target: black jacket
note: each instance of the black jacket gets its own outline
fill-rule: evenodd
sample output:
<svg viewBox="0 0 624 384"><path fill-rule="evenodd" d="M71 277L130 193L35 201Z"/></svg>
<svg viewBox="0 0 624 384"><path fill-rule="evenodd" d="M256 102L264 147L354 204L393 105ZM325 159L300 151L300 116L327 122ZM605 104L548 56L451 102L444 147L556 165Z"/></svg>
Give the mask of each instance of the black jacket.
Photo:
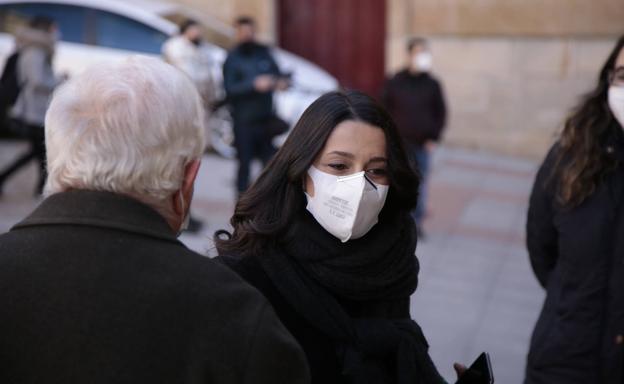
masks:
<svg viewBox="0 0 624 384"><path fill-rule="evenodd" d="M235 124L254 124L268 119L273 114L273 92L266 92L262 93L255 90L254 81L257 76L265 74L280 76L280 71L270 52L269 47L256 43L245 43L236 47L229 53L223 66L224 85Z"/></svg>
<svg viewBox="0 0 624 384"><path fill-rule="evenodd" d="M558 154L558 147L554 146L538 173L530 200L527 225L527 244L533 269L540 283L547 291L546 299L532 337L527 366L525 383L530 384L586 383L621 384L624 379L622 374L624 322L624 144L620 138L607 144L605 149L619 159L619 165L598 187L596 191L579 206L572 209L562 208L555 198L555 188L551 178Z"/></svg>
<svg viewBox="0 0 624 384"><path fill-rule="evenodd" d="M295 337L307 356L313 383L342 384L344 382L336 355L334 341L299 315L276 288L262 268L256 257L236 258L237 257L220 256L218 259L240 275L246 281L262 292L271 304L282 322Z"/></svg>
<svg viewBox="0 0 624 384"><path fill-rule="evenodd" d="M410 297L417 285L418 263L414 253L416 243L414 224L409 215L380 215L380 221L363 238L343 243L324 230L305 209L301 215L295 215L287 230L275 242L268 244L257 254L244 255L236 254L223 255L218 258L265 295L286 327L300 344L306 354L314 384L375 383L439 383L443 381L428 354L428 345L420 327L409 317Z"/></svg>
<svg viewBox="0 0 624 384"><path fill-rule="evenodd" d="M442 88L439 81L426 72L416 75L412 74L407 70L402 70L386 82L381 99L396 123L402 137L409 143L416 145L422 145L428 141L439 141L446 122L446 108Z"/></svg>
<svg viewBox="0 0 624 384"><path fill-rule="evenodd" d="M178 241L163 218L152 209L132 199L105 192L72 191L51 196L29 217L0 238L0 383L12 383L306 383L308 374L304 355L277 318L265 299L226 268L188 249Z"/></svg>

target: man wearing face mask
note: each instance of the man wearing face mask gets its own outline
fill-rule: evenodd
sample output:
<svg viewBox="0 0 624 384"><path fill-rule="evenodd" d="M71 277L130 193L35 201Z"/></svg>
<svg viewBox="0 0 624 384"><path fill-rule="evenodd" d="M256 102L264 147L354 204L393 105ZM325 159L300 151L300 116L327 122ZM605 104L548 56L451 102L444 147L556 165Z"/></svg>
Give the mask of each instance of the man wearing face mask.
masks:
<svg viewBox="0 0 624 384"><path fill-rule="evenodd" d="M430 167L430 157L441 137L446 121L447 111L441 84L430 72L432 68L432 57L428 42L422 38L412 38L407 45L408 67L400 71L387 81L383 92L382 99L386 107L394 119L403 138L409 145L417 167L421 176L421 182L419 190L419 202L413 214L419 233L423 235L422 225L426 214L427 204L427 183Z"/></svg>
<svg viewBox="0 0 624 384"><path fill-rule="evenodd" d="M226 268L188 249L175 238L185 225L204 146L203 107L193 83L178 70L158 59L134 56L122 62L97 66L68 81L56 91L46 115L45 128L49 177L45 189L47 197L33 213L0 238L0 329L1 383L53 382L58 383L308 383L308 370L304 354L279 321L265 298Z"/></svg>
<svg viewBox="0 0 624 384"><path fill-rule="evenodd" d="M268 129L271 119L274 115L273 104L273 92L288 88L289 82L286 77L281 75L279 68L268 47L256 41L255 35L256 31L255 20L242 16L235 21L237 44L229 53L223 67L224 84L234 123L235 143L239 165L237 176L237 190L239 194L248 189L249 181L250 165L253 159L257 158L266 165L275 152Z"/></svg>
<svg viewBox="0 0 624 384"><path fill-rule="evenodd" d="M180 27L180 34L169 39L163 44L162 52L164 60L186 74L196 86L206 106L215 100L215 93L216 91L211 71L212 62L209 50L202 40L201 35L201 30L199 24L193 20L186 20Z"/></svg>

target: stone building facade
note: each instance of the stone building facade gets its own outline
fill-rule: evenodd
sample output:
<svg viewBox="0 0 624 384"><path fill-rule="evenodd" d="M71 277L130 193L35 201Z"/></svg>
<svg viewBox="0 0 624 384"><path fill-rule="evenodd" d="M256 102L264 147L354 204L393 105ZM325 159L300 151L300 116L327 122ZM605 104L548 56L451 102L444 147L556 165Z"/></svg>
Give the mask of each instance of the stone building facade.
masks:
<svg viewBox="0 0 624 384"><path fill-rule="evenodd" d="M624 0L386 0L386 70L389 75L405 64L404 47L410 36L425 36L431 40L434 57L434 72L444 83L450 110L450 118L446 139L448 143L537 158L541 157L551 143L569 111L594 84L600 68L618 36L624 32ZM279 0L174 0L229 23L239 14L253 15L258 21L261 38L268 42L277 42ZM318 0L300 0L307 3Z"/></svg>

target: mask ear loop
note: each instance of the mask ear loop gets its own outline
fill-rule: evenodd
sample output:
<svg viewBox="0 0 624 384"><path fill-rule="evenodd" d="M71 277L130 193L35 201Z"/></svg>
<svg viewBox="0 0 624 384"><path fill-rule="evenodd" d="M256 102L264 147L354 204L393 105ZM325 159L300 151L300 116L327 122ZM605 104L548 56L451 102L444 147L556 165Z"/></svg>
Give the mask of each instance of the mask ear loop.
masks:
<svg viewBox="0 0 624 384"><path fill-rule="evenodd" d="M179 196L181 203L182 207L181 211L183 212L183 216L186 208L185 205L186 205L184 199L183 195L181 190L179 190Z"/></svg>
<svg viewBox="0 0 624 384"><path fill-rule="evenodd" d="M367 182L371 184L375 190L378 190L378 188L376 184L370 180L368 176L367 177L365 173L364 177Z"/></svg>

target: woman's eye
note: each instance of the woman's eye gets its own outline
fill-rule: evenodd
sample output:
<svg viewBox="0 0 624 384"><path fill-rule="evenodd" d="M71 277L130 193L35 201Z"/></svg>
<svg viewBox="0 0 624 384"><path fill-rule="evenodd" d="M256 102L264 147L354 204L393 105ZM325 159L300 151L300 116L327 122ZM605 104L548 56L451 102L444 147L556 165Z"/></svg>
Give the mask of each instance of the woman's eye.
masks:
<svg viewBox="0 0 624 384"><path fill-rule="evenodd" d="M348 167L344 164L328 164L328 166L334 169L339 171L343 171L347 169Z"/></svg>
<svg viewBox="0 0 624 384"><path fill-rule="evenodd" d="M387 170L385 169L371 169L366 172L375 176L386 176L387 174Z"/></svg>

